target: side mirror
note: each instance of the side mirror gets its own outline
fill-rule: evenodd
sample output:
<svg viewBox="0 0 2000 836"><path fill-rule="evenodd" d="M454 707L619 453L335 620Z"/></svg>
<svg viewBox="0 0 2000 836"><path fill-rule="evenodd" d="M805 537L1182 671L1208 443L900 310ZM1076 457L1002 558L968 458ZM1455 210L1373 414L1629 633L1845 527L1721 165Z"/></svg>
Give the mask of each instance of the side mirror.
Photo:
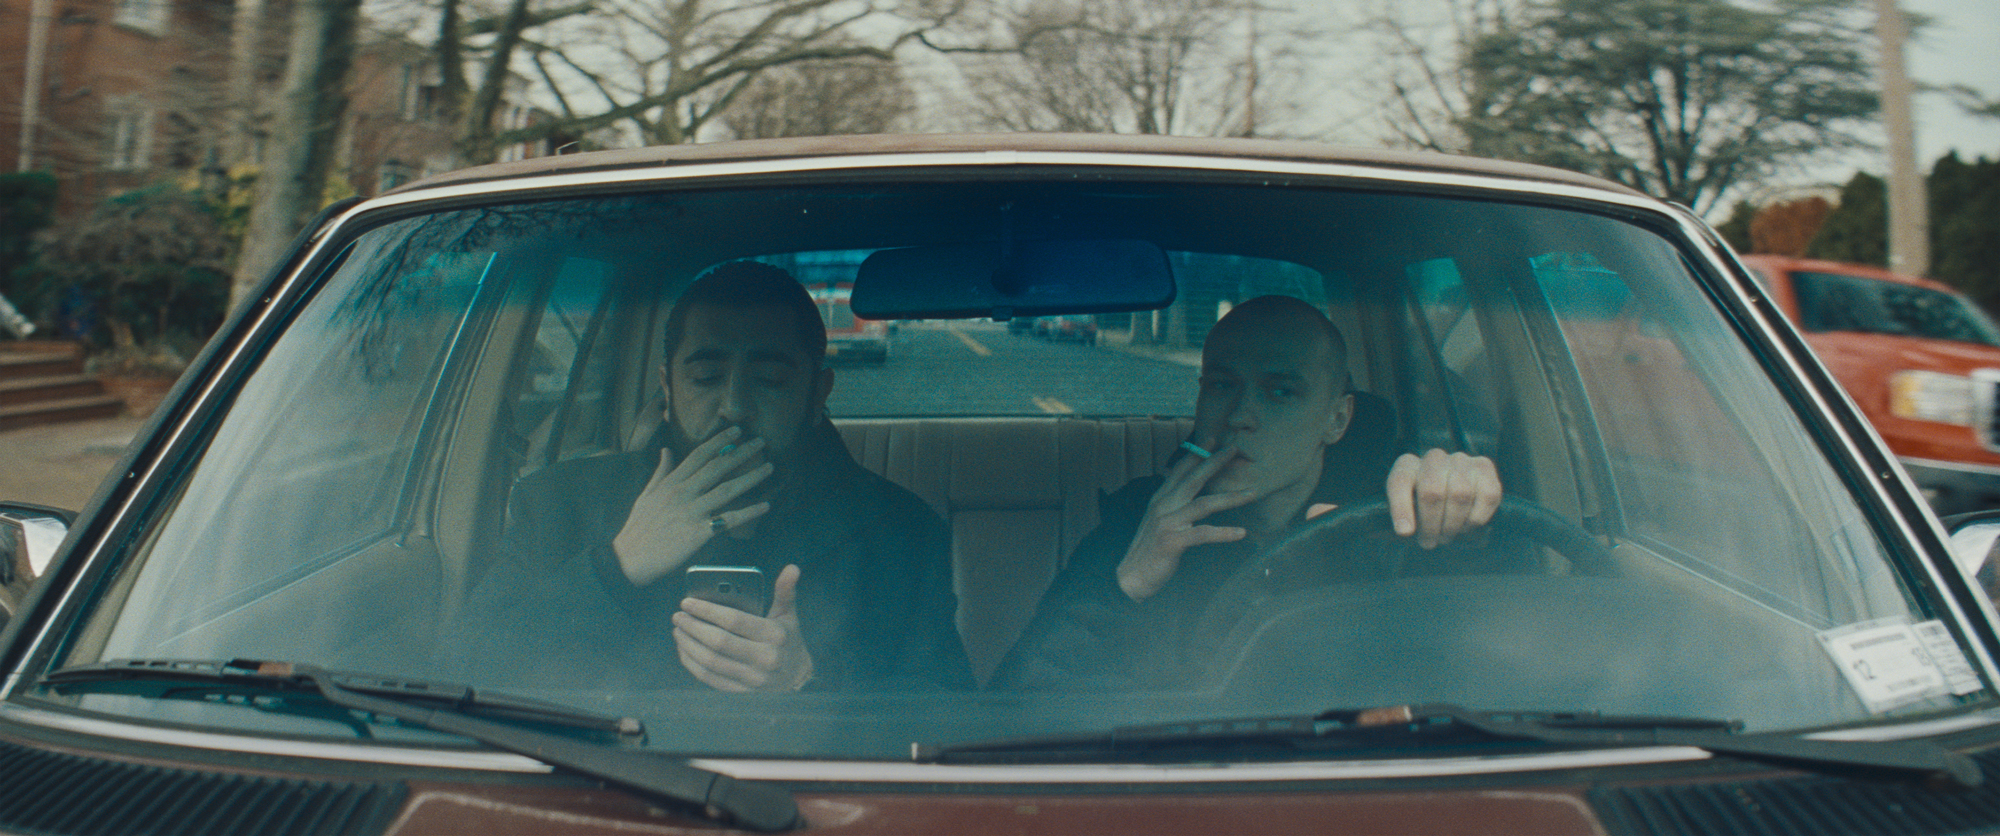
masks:
<svg viewBox="0 0 2000 836"><path fill-rule="evenodd" d="M74 520L74 513L65 510L23 503L0 503L0 588L23 588L44 572Z"/></svg>
<svg viewBox="0 0 2000 836"><path fill-rule="evenodd" d="M2000 555L1994 555L1996 545L2000 545L2000 510L1986 510L1944 517L1942 521L1950 535L1950 547L1955 561L1976 579L1989 598L2000 604Z"/></svg>

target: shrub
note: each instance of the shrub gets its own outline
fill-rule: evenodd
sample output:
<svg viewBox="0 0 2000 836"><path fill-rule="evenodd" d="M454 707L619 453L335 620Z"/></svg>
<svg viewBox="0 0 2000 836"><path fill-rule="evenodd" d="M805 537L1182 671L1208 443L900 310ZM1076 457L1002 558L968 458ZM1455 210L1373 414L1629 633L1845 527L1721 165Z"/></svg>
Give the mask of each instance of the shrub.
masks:
<svg viewBox="0 0 2000 836"><path fill-rule="evenodd" d="M218 326L226 311L229 285L228 266L233 244L220 228L210 205L199 195L169 186L154 186L107 200L78 222L59 226L44 242L32 270L41 289L42 303L52 310L88 306L94 315L67 322L70 330L86 330L85 337L101 345L107 343L121 356L144 357L196 347Z"/></svg>

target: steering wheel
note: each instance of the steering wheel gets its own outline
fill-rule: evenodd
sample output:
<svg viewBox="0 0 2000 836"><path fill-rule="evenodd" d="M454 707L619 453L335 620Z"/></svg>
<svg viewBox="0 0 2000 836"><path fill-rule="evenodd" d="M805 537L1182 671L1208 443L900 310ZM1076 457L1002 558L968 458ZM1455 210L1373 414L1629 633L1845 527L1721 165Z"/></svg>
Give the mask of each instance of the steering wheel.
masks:
<svg viewBox="0 0 2000 836"><path fill-rule="evenodd" d="M1366 536L1393 532L1393 523L1386 498L1342 507L1308 521L1249 560L1218 587L1217 593L1203 612L1194 636L1220 639L1253 605L1270 595L1289 590L1303 569L1322 562L1327 554ZM1577 575L1614 576L1611 553L1595 536L1543 506L1508 495L1502 499L1486 528L1496 534L1516 536L1550 549L1566 558Z"/></svg>

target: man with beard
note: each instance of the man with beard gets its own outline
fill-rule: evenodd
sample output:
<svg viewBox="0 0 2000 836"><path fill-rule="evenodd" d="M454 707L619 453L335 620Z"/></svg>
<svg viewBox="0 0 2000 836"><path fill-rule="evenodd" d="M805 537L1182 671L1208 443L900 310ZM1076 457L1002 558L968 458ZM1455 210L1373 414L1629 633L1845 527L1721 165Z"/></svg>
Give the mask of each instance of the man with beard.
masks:
<svg viewBox="0 0 2000 836"><path fill-rule="evenodd" d="M543 658L568 654L589 657L576 663L726 691L785 691L806 689L972 687L969 663L955 628L948 529L920 498L857 465L824 411L835 373L824 366L826 335L815 305L801 284L777 267L745 261L723 264L698 278L678 299L665 327L664 423L645 451L561 462L523 480L514 493L507 536L509 559L474 595L508 621L486 640ZM766 612L748 612L686 595L683 570L690 566L754 567L773 580ZM552 618L545 628L523 629L521 625Z"/></svg>
<svg viewBox="0 0 2000 836"><path fill-rule="evenodd" d="M1105 689L1171 686L1197 676L1217 627L1203 616L1237 568L1309 519L1348 503L1387 496L1395 531L1427 551L1488 523L1500 502L1501 486L1492 460L1458 453L1397 454L1386 438L1373 444L1341 445L1357 408L1349 386L1344 338L1319 310L1296 298L1264 295L1237 306L1215 325L1205 340L1190 449L1161 477L1137 480L1102 500L1099 526L1081 541L1045 596L1025 633L995 674L996 686L1029 689ZM1318 569L1323 579L1352 581L1387 578L1409 567L1394 565L1392 550L1376 549Z"/></svg>

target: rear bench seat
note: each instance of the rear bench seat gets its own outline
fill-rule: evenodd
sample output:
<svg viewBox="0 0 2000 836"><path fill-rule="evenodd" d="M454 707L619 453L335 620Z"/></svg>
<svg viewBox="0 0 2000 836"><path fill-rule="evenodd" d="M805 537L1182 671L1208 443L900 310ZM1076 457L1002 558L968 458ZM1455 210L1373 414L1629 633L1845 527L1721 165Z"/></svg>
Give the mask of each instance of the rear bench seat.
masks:
<svg viewBox="0 0 2000 836"><path fill-rule="evenodd" d="M912 491L935 509L951 528L959 628L975 671L982 684L1017 639L1062 562L1077 542L1097 524L1098 497L1133 479L1156 474L1191 429L1191 418L1140 418L1026 417L1020 418L890 419L844 419L835 421L858 463Z"/></svg>

